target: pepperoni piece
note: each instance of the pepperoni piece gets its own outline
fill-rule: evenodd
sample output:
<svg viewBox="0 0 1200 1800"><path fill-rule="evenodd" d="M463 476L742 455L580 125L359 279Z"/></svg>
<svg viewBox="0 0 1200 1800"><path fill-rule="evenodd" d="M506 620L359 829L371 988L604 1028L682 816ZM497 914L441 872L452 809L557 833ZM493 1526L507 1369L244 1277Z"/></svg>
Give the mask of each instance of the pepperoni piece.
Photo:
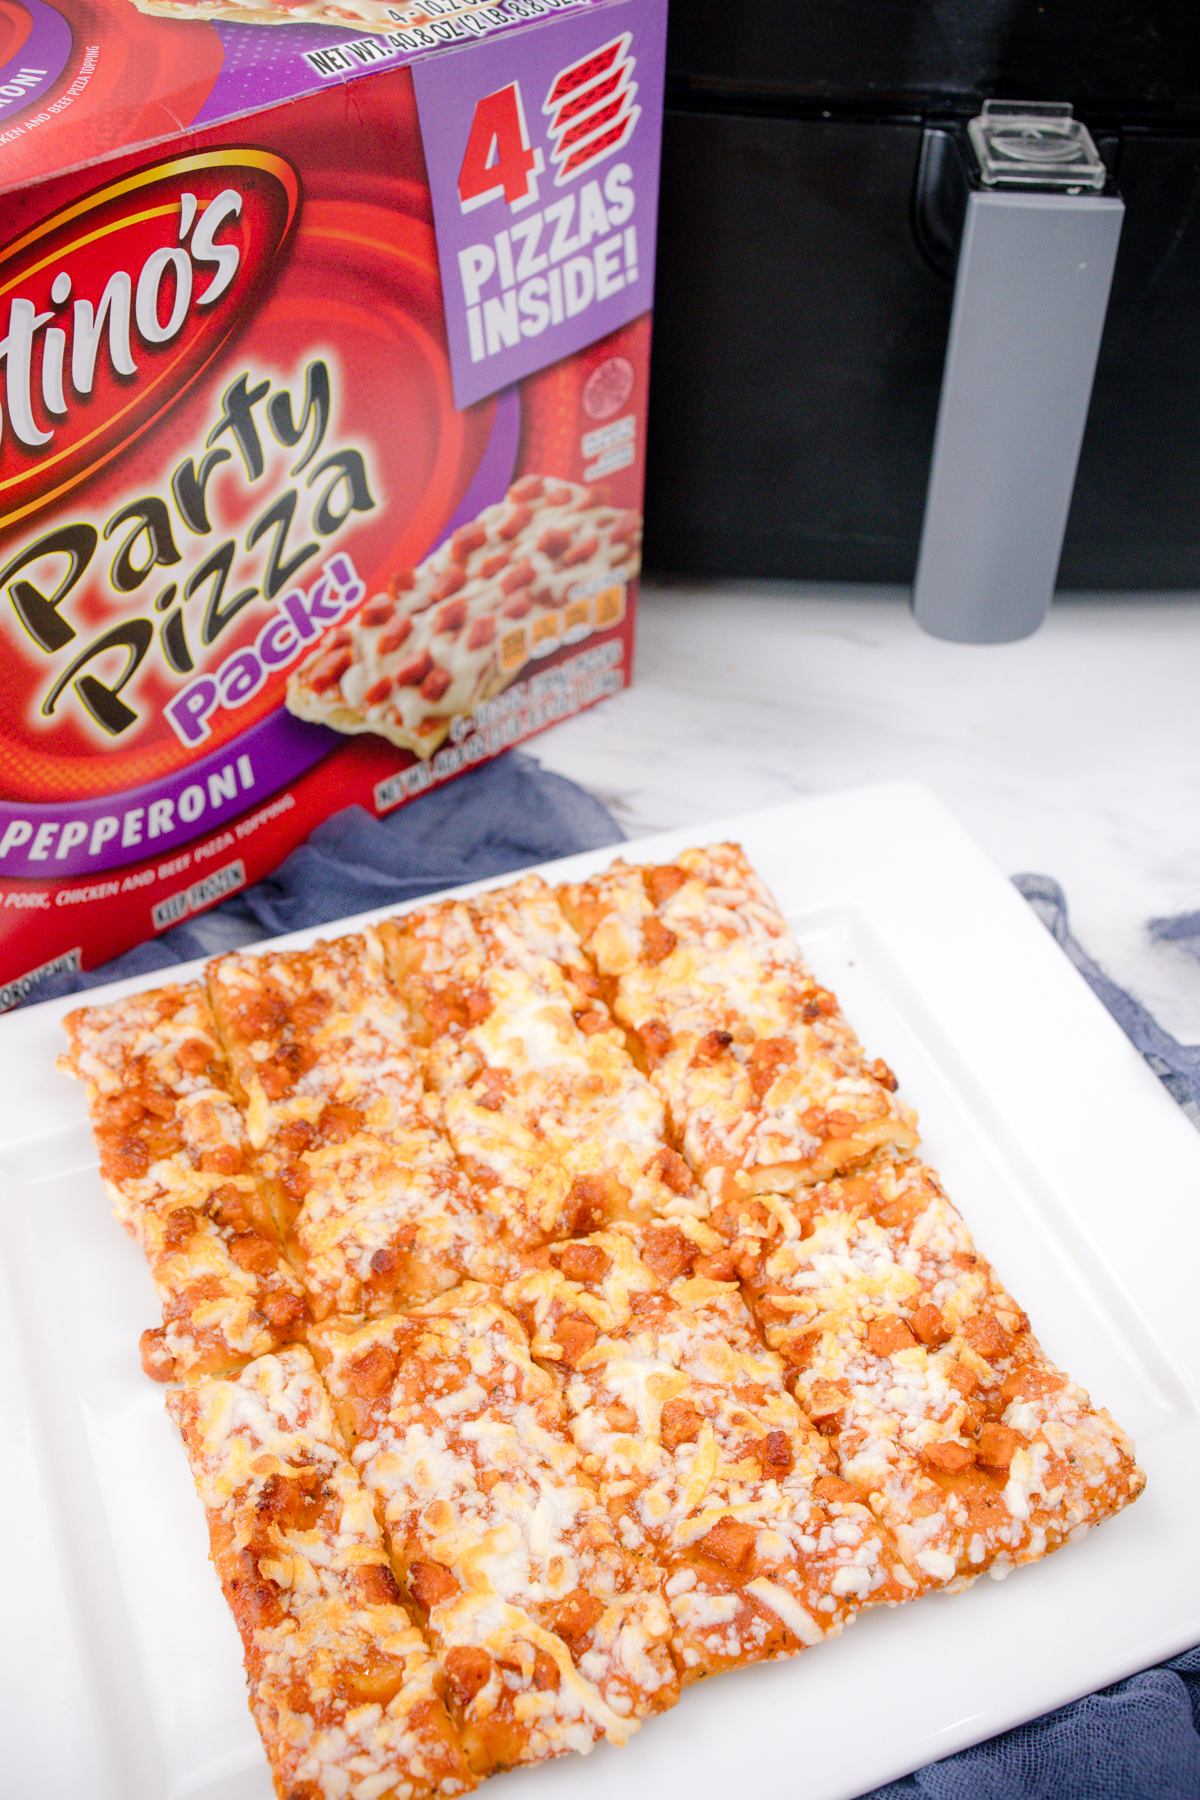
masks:
<svg viewBox="0 0 1200 1800"><path fill-rule="evenodd" d="M487 531L481 522L475 521L459 528L453 535L451 542L451 554L455 561L465 564L474 550L487 542Z"/></svg>
<svg viewBox="0 0 1200 1800"><path fill-rule="evenodd" d="M569 530L552 526L543 533L537 544L538 551L552 560L558 560L568 548L571 542L571 534Z"/></svg>
<svg viewBox="0 0 1200 1800"><path fill-rule="evenodd" d="M575 1242L567 1244L561 1254L560 1263L561 1271L568 1279L579 1282L595 1282L601 1280L611 1267L611 1259L599 1246Z"/></svg>
<svg viewBox="0 0 1200 1800"><path fill-rule="evenodd" d="M525 558L510 567L502 577L499 584L502 592L506 594L513 594L523 587L531 585L536 577L533 565Z"/></svg>
<svg viewBox="0 0 1200 1800"><path fill-rule="evenodd" d="M448 669L435 667L426 676L420 685L421 696L427 701L432 703L441 700L451 685L453 677Z"/></svg>
<svg viewBox="0 0 1200 1800"><path fill-rule="evenodd" d="M933 1304L927 1303L919 1308L911 1320L911 1326L920 1342L928 1347L938 1347L948 1342L952 1334L946 1325L940 1308Z"/></svg>
<svg viewBox="0 0 1200 1800"><path fill-rule="evenodd" d="M234 1236L229 1243L230 1254L234 1262L244 1270L261 1275L274 1267L277 1261L277 1250L268 1238L252 1230Z"/></svg>
<svg viewBox="0 0 1200 1800"><path fill-rule="evenodd" d="M535 1689L543 1691L559 1689L561 1679L559 1669L553 1658L540 1649L535 1655L533 1673L533 1681Z"/></svg>
<svg viewBox="0 0 1200 1800"><path fill-rule="evenodd" d="M663 1147L654 1158L653 1165L663 1182L670 1190L679 1195L686 1195L692 1191L692 1178L690 1169L682 1157L668 1147Z"/></svg>
<svg viewBox="0 0 1200 1800"><path fill-rule="evenodd" d="M349 651L343 648L338 648L323 655L310 671L308 677L308 684L312 692L319 695L339 686L342 677L349 668L353 659Z"/></svg>
<svg viewBox="0 0 1200 1800"><path fill-rule="evenodd" d="M460 1591L458 1581L447 1566L432 1560L416 1560L410 1565L407 1580L408 1589L415 1602L428 1614L436 1605L455 1596Z"/></svg>
<svg viewBox="0 0 1200 1800"><path fill-rule="evenodd" d="M978 1445L978 1460L986 1469L1007 1473L1016 1451L1021 1447L1021 1440L1018 1434L1009 1428L987 1422L980 1430Z"/></svg>
<svg viewBox="0 0 1200 1800"><path fill-rule="evenodd" d="M813 1484L813 1496L827 1505L838 1503L842 1504L865 1503L863 1494L852 1485L837 1477L831 1476L821 1476Z"/></svg>
<svg viewBox="0 0 1200 1800"><path fill-rule="evenodd" d="M386 700L392 691L393 685L391 678L386 676L373 684L366 692L364 696L364 702L367 707L381 704Z"/></svg>
<svg viewBox="0 0 1200 1800"><path fill-rule="evenodd" d="M514 596L507 601L501 610L503 617L516 620L523 618L532 610L533 600L527 590L520 590Z"/></svg>
<svg viewBox="0 0 1200 1800"><path fill-rule="evenodd" d="M1066 1378L1057 1371L1028 1362L1018 1366L1005 1380L1000 1390L1000 1396L1005 1406L1018 1399L1023 1400L1038 1399L1057 1391L1065 1385Z"/></svg>
<svg viewBox="0 0 1200 1800"><path fill-rule="evenodd" d="M448 1683L454 1698L460 1706L466 1707L489 1682L492 1674L492 1659L487 1651L479 1647L456 1646L448 1651L443 1661Z"/></svg>
<svg viewBox="0 0 1200 1800"><path fill-rule="evenodd" d="M250 1229L250 1220L244 1197L234 1185L228 1184L213 1190L204 1205L203 1212L221 1229L241 1231ZM281 1131L280 1140L285 1135Z"/></svg>
<svg viewBox="0 0 1200 1800"><path fill-rule="evenodd" d="M664 1281L670 1281L690 1271L698 1247L675 1226L665 1226L649 1230L644 1240L643 1259L655 1275Z"/></svg>
<svg viewBox="0 0 1200 1800"><path fill-rule="evenodd" d="M692 1401L682 1398L667 1400L660 1415L660 1438L664 1449L672 1453L682 1443L695 1441L703 1426L703 1417Z"/></svg>
<svg viewBox="0 0 1200 1800"><path fill-rule="evenodd" d="M416 578L415 571L410 568L395 572L389 580L388 590L393 598L397 598L403 592L411 591L416 586Z"/></svg>
<svg viewBox="0 0 1200 1800"><path fill-rule="evenodd" d="M164 1229L163 1248L169 1254L177 1254L189 1241L201 1224L200 1216L196 1210L185 1205L173 1209L168 1215Z"/></svg>
<svg viewBox="0 0 1200 1800"><path fill-rule="evenodd" d="M989 1314L983 1314L968 1322L964 1328L963 1335L976 1353L986 1360L993 1361L1009 1354L1012 1348L1012 1340L999 1324L995 1317Z"/></svg>
<svg viewBox="0 0 1200 1800"><path fill-rule="evenodd" d="M343 1102L332 1102L324 1107L318 1121L317 1132L323 1143L341 1144L347 1142L362 1130L365 1116L357 1107Z"/></svg>
<svg viewBox="0 0 1200 1800"><path fill-rule="evenodd" d="M361 1399L377 1399L392 1386L399 1365L397 1356L380 1344L374 1344L346 1366L345 1375L346 1383L352 1393Z"/></svg>
<svg viewBox="0 0 1200 1800"><path fill-rule="evenodd" d="M244 1154L238 1145L226 1143L218 1146L214 1149L202 1153L199 1158L198 1166L202 1172L232 1175L240 1172L244 1163Z"/></svg>
<svg viewBox="0 0 1200 1800"><path fill-rule="evenodd" d="M603 1613L604 1609L603 1602L582 1588L576 1588L569 1593L558 1609L554 1619L555 1628L568 1645L574 1656L580 1643Z"/></svg>
<svg viewBox="0 0 1200 1800"><path fill-rule="evenodd" d="M495 637L496 627L495 618L489 616L479 618L473 621L467 636L467 649L472 650L483 649L492 643Z"/></svg>
<svg viewBox="0 0 1200 1800"><path fill-rule="evenodd" d="M361 623L365 626L374 627L385 625L394 615L395 610L394 599L385 595L376 595L365 604L360 615Z"/></svg>
<svg viewBox="0 0 1200 1800"><path fill-rule="evenodd" d="M532 510L526 505L516 505L511 512L498 528L498 536L507 541L512 541L529 526L532 520Z"/></svg>
<svg viewBox="0 0 1200 1800"><path fill-rule="evenodd" d="M511 562L511 551L500 551L494 553L482 561L478 573L485 579L491 579Z"/></svg>
<svg viewBox="0 0 1200 1800"><path fill-rule="evenodd" d="M393 678L397 689L409 686L420 687L433 668L432 658L428 650L423 650L403 664L395 671Z"/></svg>
<svg viewBox="0 0 1200 1800"><path fill-rule="evenodd" d="M466 583L466 574L461 565L454 563L442 572L430 587L428 605L448 598L459 591Z"/></svg>
<svg viewBox="0 0 1200 1800"><path fill-rule="evenodd" d="M519 503L529 501L539 497L543 493L545 482L542 476L535 474L528 474L511 485L508 491L508 497L511 501Z"/></svg>
<svg viewBox="0 0 1200 1800"><path fill-rule="evenodd" d="M400 617L380 638L377 645L377 653L382 656L392 654L402 646L413 630L413 620L408 617Z"/></svg>
<svg viewBox="0 0 1200 1800"><path fill-rule="evenodd" d="M464 599L458 598L447 602L433 618L433 633L452 635L462 629L467 617L467 603Z"/></svg>
<svg viewBox="0 0 1200 1800"><path fill-rule="evenodd" d="M760 1465L764 1478L778 1480L791 1473L794 1466L794 1455L791 1443L786 1433L780 1429L768 1433L754 1445L753 1452Z"/></svg>
<svg viewBox="0 0 1200 1800"><path fill-rule="evenodd" d="M278 1334L291 1336L296 1334L301 1326L307 1321L307 1308L303 1299L297 1294L282 1291L268 1294L258 1303L269 1323Z"/></svg>
<svg viewBox="0 0 1200 1800"><path fill-rule="evenodd" d="M878 1316L868 1324L866 1337L869 1349L877 1356L888 1357L915 1346L916 1339L907 1322L895 1314Z"/></svg>
<svg viewBox="0 0 1200 1800"><path fill-rule="evenodd" d="M599 546L599 538L594 534L575 543L572 547L562 558L562 567L574 567L590 559L596 552Z"/></svg>
<svg viewBox="0 0 1200 1800"><path fill-rule="evenodd" d="M580 1031L589 1036L607 1028L610 1022L607 1016L590 1009L574 1011L573 1017Z"/></svg>
<svg viewBox="0 0 1200 1800"><path fill-rule="evenodd" d="M400 1591L390 1568L385 1564L362 1564L353 1571L352 1582L357 1598L365 1605L399 1605L401 1601Z"/></svg>
<svg viewBox="0 0 1200 1800"><path fill-rule="evenodd" d="M545 498L547 506L560 507L569 504L574 496L571 488L564 485L558 485L547 491Z"/></svg>
<svg viewBox="0 0 1200 1800"><path fill-rule="evenodd" d="M698 1257L693 1266L693 1274L700 1279L724 1283L733 1282L736 1278L736 1273L730 1253L725 1250L709 1256Z"/></svg>
<svg viewBox="0 0 1200 1800"><path fill-rule="evenodd" d="M618 515L610 530L609 537L612 544L628 544L637 532L639 521L638 514L631 510Z"/></svg>
<svg viewBox="0 0 1200 1800"><path fill-rule="evenodd" d="M754 1527L735 1520L731 1515L724 1515L698 1543L699 1550L731 1571L737 1570L747 1559L753 1547L757 1533Z"/></svg>
<svg viewBox="0 0 1200 1800"><path fill-rule="evenodd" d="M686 882L688 878L686 872L679 865L669 864L648 868L643 873L643 881L647 894L653 905L660 906L673 896Z"/></svg>
<svg viewBox="0 0 1200 1800"><path fill-rule="evenodd" d="M598 1335L597 1325L589 1319L579 1314L569 1314L560 1319L554 1331L555 1340L562 1348L564 1365L576 1369L582 1356L595 1345Z"/></svg>
<svg viewBox="0 0 1200 1800"><path fill-rule="evenodd" d="M578 1236L584 1235L606 1221L611 1212L611 1195L607 1179L603 1176L583 1174L574 1179L568 1197L571 1233Z"/></svg>
<svg viewBox="0 0 1200 1800"><path fill-rule="evenodd" d="M642 929L643 955L648 963L656 965L665 959L675 947L678 938L657 917L651 916L644 921Z"/></svg>
<svg viewBox="0 0 1200 1800"><path fill-rule="evenodd" d="M975 1449L950 1440L926 1445L920 1452L922 1460L929 1466L938 1471L950 1475L960 1475L975 1462Z"/></svg>
<svg viewBox="0 0 1200 1800"><path fill-rule="evenodd" d="M179 1065L187 1073L196 1074L204 1069L215 1059L216 1053L213 1047L203 1039L196 1038L187 1040L180 1046L176 1054Z"/></svg>
<svg viewBox="0 0 1200 1800"><path fill-rule="evenodd" d="M817 1382L813 1387L805 1402L805 1410L819 1432L825 1436L836 1435L843 1427L849 1395L831 1383Z"/></svg>

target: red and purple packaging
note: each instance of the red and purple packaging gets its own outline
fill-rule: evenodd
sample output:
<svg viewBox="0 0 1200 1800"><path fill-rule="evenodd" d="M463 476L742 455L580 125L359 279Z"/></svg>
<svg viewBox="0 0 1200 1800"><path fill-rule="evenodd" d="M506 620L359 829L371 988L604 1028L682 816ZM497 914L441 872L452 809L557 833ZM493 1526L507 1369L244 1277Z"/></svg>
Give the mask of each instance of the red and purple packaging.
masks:
<svg viewBox="0 0 1200 1800"><path fill-rule="evenodd" d="M628 683L636 596L665 33L665 0L444 0L320 9L217 1L150 18L124 0L0 0L0 1009L18 1003L49 969L90 968L267 874L325 816L355 801L378 816Z"/></svg>

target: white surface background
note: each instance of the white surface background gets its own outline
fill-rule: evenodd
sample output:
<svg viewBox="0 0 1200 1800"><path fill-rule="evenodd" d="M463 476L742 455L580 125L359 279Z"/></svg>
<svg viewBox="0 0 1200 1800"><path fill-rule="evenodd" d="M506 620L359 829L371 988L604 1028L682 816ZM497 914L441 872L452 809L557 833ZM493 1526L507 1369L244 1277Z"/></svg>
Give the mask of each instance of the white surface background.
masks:
<svg viewBox="0 0 1200 1800"><path fill-rule="evenodd" d="M1200 908L1200 596L1071 598L1057 602L1041 631L1018 645L984 647L944 644L919 631L901 590L777 584L724 583L643 587L634 687L532 741L530 753L604 799L630 837L792 799L905 776L930 786L1006 875L1029 870L1054 875L1066 890L1074 931L1091 954L1184 1042L1200 1041L1200 963L1179 946L1152 944L1144 927L1149 918Z"/></svg>

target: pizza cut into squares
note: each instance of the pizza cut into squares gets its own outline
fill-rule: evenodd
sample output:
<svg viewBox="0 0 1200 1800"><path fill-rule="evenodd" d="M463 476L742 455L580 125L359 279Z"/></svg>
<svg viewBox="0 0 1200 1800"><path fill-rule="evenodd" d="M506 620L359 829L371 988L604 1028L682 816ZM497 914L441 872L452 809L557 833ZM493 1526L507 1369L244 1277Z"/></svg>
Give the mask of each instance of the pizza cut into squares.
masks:
<svg viewBox="0 0 1200 1800"><path fill-rule="evenodd" d="M76 1010L65 1020L70 1044L58 1067L85 1082L104 1184L118 1219L139 1244L148 1262L163 1310L163 1323L141 1334L143 1368L156 1380L181 1379L203 1373L227 1373L301 1335L309 1317L303 1293L284 1256L257 1177L253 1154L231 1093L230 1075L204 989L195 983L135 994L111 1004Z"/></svg>
<svg viewBox="0 0 1200 1800"><path fill-rule="evenodd" d="M723 1240L701 1221L620 1227L539 1251L505 1288L505 1299L529 1331L534 1358L563 1377L572 1434L623 1544L655 1557L666 1573L676 1658L685 1684L728 1668L794 1654L837 1632L866 1605L902 1601L920 1590L861 1492L837 1478L834 1458L786 1388L783 1360L764 1347L732 1276Z"/></svg>
<svg viewBox="0 0 1200 1800"><path fill-rule="evenodd" d="M895 1537L913 1574L939 1586L965 1584L988 1568L999 1576L1060 1546L1136 1498L1145 1482L1129 1440L1104 1410L1047 1359L1029 1330L1029 1321L982 1256L932 1169L882 1158L864 1171L787 1198L761 1194L720 1207L715 1215L766 1339L787 1361L796 1398L836 1451L839 1476L864 1494Z"/></svg>
<svg viewBox="0 0 1200 1800"><path fill-rule="evenodd" d="M645 1716L673 1704L679 1690L669 1650L670 1621L657 1567L620 1545L568 1433L558 1383L532 1361L523 1328L482 1284L468 1284L414 1310L352 1328L332 1323L314 1329L314 1345L353 1448L353 1458L382 1516L396 1565L446 1672L449 1707L473 1770L480 1775L574 1750L586 1753L600 1737L622 1744Z"/></svg>
<svg viewBox="0 0 1200 1800"><path fill-rule="evenodd" d="M669 1141L662 1099L630 1056L625 1036L598 995L599 984L550 888L532 876L504 890L411 913L381 926L392 980L410 1007L414 1034L424 1046L424 1075L440 1097L447 1133L504 1241L514 1248L528 1247L620 1217L670 1216L707 1211L707 1201Z"/></svg>
<svg viewBox="0 0 1200 1800"><path fill-rule="evenodd" d="M498 1264L484 1222L440 1124L440 1109L423 1085L400 1003L386 980L379 939L370 931L298 951L224 956L208 966L209 986L260 1166L269 1179L280 1231L305 1287L314 1317L370 1314L427 1297L457 1282L468 1271L486 1275Z"/></svg>
<svg viewBox="0 0 1200 1800"><path fill-rule="evenodd" d="M611 611L611 596L635 576L640 566L641 514L608 504L587 486L529 473L513 484L505 497L456 530L417 567L394 575L389 591L370 597L351 620L330 632L289 679L286 705L296 715L348 733L372 732L427 759L443 741L453 720L501 692L532 658L617 620L622 608Z"/></svg>
<svg viewBox="0 0 1200 1800"><path fill-rule="evenodd" d="M242 1638L251 1710L259 1728L280 1800L337 1800L358 1793L380 1800L409 1800L461 1794L476 1786L443 1703L441 1670L404 1606L369 1497L346 1456L329 1400L307 1348L297 1347L251 1362L234 1381L207 1377L167 1395L168 1410L181 1431L209 1529L212 1560Z"/></svg>
<svg viewBox="0 0 1200 1800"><path fill-rule="evenodd" d="M785 1193L853 1167L880 1148L906 1154L918 1143L914 1113L895 1096L895 1079L882 1061L869 1062L831 993L818 985L773 900L737 845L683 851L674 864L637 868L619 861L593 880L561 889L561 899L602 979L611 987L616 1018L636 1035L686 1156L714 1200L760 1189Z"/></svg>

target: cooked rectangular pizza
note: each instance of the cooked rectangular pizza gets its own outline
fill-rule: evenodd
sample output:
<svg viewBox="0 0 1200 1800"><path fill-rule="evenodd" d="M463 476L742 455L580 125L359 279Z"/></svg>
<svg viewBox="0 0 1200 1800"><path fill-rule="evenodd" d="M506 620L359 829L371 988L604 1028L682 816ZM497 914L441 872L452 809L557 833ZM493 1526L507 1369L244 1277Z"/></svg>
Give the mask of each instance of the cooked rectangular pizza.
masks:
<svg viewBox="0 0 1200 1800"><path fill-rule="evenodd" d="M524 1249L616 1218L684 1215L708 1209L690 1170L671 1145L663 1100L630 1056L625 1038L599 995L600 985L552 891L539 878L527 878L511 888L411 913L381 927L393 984L409 998L414 1033L424 1046L424 1076L440 1098L447 1133L506 1244Z"/></svg>
<svg viewBox="0 0 1200 1800"><path fill-rule="evenodd" d="M208 1517L213 1560L243 1637L250 1694L281 1800L413 1800L461 1793L491 1772L626 1738L696 1679L814 1647L869 1608L958 1587L1043 1556L1129 1503L1145 1482L1127 1437L1046 1355L919 1152L915 1118L805 963L771 897L736 846L720 845L554 890L538 878L428 906L310 949L217 957L203 980L72 1013L64 1069L86 1083L104 1178L119 1218L145 1249L163 1304L163 1324L142 1338L146 1370L166 1381ZM568 503L531 487L505 503L531 514ZM470 572L484 543L464 540L455 565Z"/></svg>
<svg viewBox="0 0 1200 1800"><path fill-rule="evenodd" d="M679 1687L668 1646L670 1623L658 1567L621 1546L566 1428L560 1388L532 1359L523 1328L483 1285L470 1284L412 1311L347 1332L333 1326L318 1328L313 1337L365 1482L380 1510L397 1567L445 1671L450 1708L472 1768L480 1774L591 1746L600 1736L622 1744L645 1716L674 1703Z"/></svg>
<svg viewBox="0 0 1200 1800"><path fill-rule="evenodd" d="M618 622L624 613L626 585L640 569L641 514L611 506L587 486L530 474L514 483L507 496L458 529L414 570L398 571L387 590L368 599L349 622L331 631L290 678L286 705L298 716L347 733L372 732L426 759L443 743L452 721L503 690L531 660Z"/></svg>
<svg viewBox="0 0 1200 1800"><path fill-rule="evenodd" d="M441 1127L439 1100L426 1090L415 1062L404 1007L385 977L380 939L371 930L302 951L224 955L208 968L209 987L260 1168L269 1181L276 1223L304 1285L314 1317L372 1314L428 1297L470 1273L485 1275L499 1267L486 1222Z"/></svg>
<svg viewBox="0 0 1200 1800"><path fill-rule="evenodd" d="M614 1014L637 1037L655 1084L670 1110L683 1152L713 1198L759 1190L785 1193L853 1166L878 1148L903 1153L917 1145L915 1116L895 1095L895 1079L881 1060L870 1063L832 994L817 983L768 891L736 845L686 851L671 865L638 869L619 861L592 881L565 887L560 897L601 977L611 989Z"/></svg>
<svg viewBox="0 0 1200 1800"><path fill-rule="evenodd" d="M1145 1484L1130 1442L1113 1420L1046 1358L1031 1333L1027 1317L999 1282L934 1173L924 1165L880 1159L861 1173L811 1188L798 1198L761 1194L725 1205L716 1215L766 1340L784 1355L799 1403L836 1450L839 1477L860 1491L892 1531L912 1572L943 1585L1035 1560L1129 1503Z"/></svg>
<svg viewBox="0 0 1200 1800"><path fill-rule="evenodd" d="M465 1793L475 1785L443 1703L443 1673L402 1603L372 1505L341 1444L330 1403L307 1349L299 1347L255 1360L236 1380L205 1378L168 1394L168 1410L181 1431L208 1522L212 1560L243 1640L250 1700L281 1800L341 1800L355 1792L380 1800L412 1800Z"/></svg>
<svg viewBox="0 0 1200 1800"><path fill-rule="evenodd" d="M530 1332L534 1357L563 1380L571 1432L624 1545L656 1559L666 1572L675 1654L685 1683L741 1664L793 1654L837 1631L865 1605L910 1599L923 1585L912 1577L860 1491L837 1478L835 1458L785 1387L783 1360L763 1347L731 1273L723 1241L703 1222L622 1227L552 1246L506 1287L505 1299Z"/></svg>
<svg viewBox="0 0 1200 1800"><path fill-rule="evenodd" d="M228 1371L301 1335L308 1315L302 1289L282 1255L261 1187L243 1121L231 1095L229 1071L204 987L191 983L72 1012L65 1021L71 1044L58 1067L85 1082L103 1179L118 1219L138 1242L147 1259L163 1309L162 1324L141 1334L142 1366L157 1380Z"/></svg>

